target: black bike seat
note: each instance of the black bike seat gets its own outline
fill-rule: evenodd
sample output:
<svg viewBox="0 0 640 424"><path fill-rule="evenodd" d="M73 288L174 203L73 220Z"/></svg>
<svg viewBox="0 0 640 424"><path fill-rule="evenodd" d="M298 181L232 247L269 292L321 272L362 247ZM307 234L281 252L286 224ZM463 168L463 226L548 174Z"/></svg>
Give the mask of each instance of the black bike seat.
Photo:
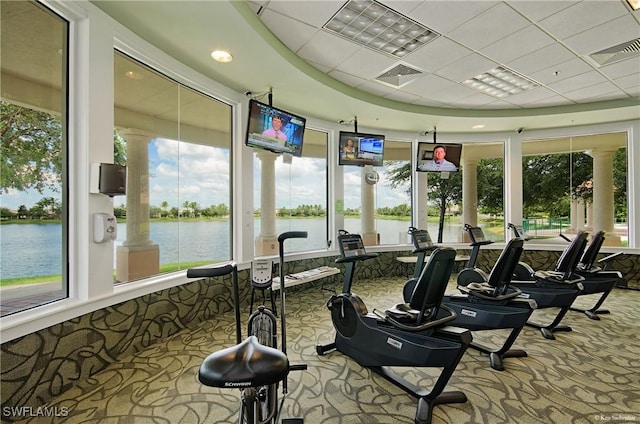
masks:
<svg viewBox="0 0 640 424"><path fill-rule="evenodd" d="M289 363L286 355L277 349L260 344L255 336L250 336L238 345L220 350L209 355L200 366L198 377L201 383L209 387L232 388L255 387L274 384L284 379L289 371Z"/></svg>

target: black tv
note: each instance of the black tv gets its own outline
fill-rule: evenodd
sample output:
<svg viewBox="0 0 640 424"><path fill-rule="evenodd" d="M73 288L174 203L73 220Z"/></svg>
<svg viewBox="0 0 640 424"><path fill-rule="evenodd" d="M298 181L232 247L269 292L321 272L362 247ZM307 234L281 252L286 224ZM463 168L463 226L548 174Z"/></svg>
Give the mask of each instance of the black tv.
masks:
<svg viewBox="0 0 640 424"><path fill-rule="evenodd" d="M462 149L462 144L446 143L438 143L418 142L418 148L416 169L420 172L454 172L459 170L460 166L460 161Z"/></svg>
<svg viewBox="0 0 640 424"><path fill-rule="evenodd" d="M338 161L339 165L346 165L363 166L367 165L378 166L383 166L384 147L385 135L350 132L341 131L339 135L339 157Z"/></svg>
<svg viewBox="0 0 640 424"><path fill-rule="evenodd" d="M283 153L288 153L298 157L302 155L303 140L306 123L306 118L291 113L260 102L252 98L249 103L248 123L245 141L245 146L268 150L278 154Z"/></svg>

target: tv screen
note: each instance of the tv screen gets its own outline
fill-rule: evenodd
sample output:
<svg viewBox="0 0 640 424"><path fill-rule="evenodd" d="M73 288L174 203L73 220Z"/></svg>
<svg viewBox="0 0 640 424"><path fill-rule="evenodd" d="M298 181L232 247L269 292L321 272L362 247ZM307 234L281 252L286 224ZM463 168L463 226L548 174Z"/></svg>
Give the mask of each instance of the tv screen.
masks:
<svg viewBox="0 0 640 424"><path fill-rule="evenodd" d="M385 139L385 135L379 135L341 131L339 137L339 165L349 165L362 166L366 165L379 166L383 166L384 143Z"/></svg>
<svg viewBox="0 0 640 424"><path fill-rule="evenodd" d="M421 142L418 144L417 165L417 171L426 172L449 172L458 171L460 166L460 160L462 148L462 144L444 143L433 143Z"/></svg>
<svg viewBox="0 0 640 424"><path fill-rule="evenodd" d="M248 126L245 140L245 144L249 147L265 149L277 153L289 153L300 158L302 152L304 131L306 124L306 118L301 117L291 113L260 102L254 99L250 99L249 106Z"/></svg>

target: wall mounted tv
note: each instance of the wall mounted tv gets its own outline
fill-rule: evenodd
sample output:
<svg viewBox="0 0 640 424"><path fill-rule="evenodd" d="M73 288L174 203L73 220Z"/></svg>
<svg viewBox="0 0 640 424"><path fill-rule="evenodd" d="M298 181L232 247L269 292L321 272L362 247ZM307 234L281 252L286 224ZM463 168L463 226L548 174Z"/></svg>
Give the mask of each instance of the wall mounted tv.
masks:
<svg viewBox="0 0 640 424"><path fill-rule="evenodd" d="M363 166L367 165L378 166L383 166L384 143L385 139L385 135L379 135L341 131L339 135L339 165L348 165Z"/></svg>
<svg viewBox="0 0 640 424"><path fill-rule="evenodd" d="M289 153L295 156L300 157L302 153L303 140L306 123L306 118L291 113L260 102L254 99L250 99L249 106L248 123L245 144L249 147L264 149L277 153Z"/></svg>
<svg viewBox="0 0 640 424"><path fill-rule="evenodd" d="M444 143L438 143L418 142L417 164L416 169L422 172L449 172L458 171L460 166L460 161L462 149L462 144Z"/></svg>

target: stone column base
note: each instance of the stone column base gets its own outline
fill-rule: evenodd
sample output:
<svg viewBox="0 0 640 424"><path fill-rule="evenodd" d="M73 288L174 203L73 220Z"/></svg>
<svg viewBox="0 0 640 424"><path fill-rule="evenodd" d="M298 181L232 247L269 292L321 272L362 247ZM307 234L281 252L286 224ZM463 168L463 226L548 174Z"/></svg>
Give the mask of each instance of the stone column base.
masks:
<svg viewBox="0 0 640 424"><path fill-rule="evenodd" d="M279 253L279 246L278 241L276 237L257 237L255 241L255 256L261 256L274 255Z"/></svg>
<svg viewBox="0 0 640 424"><path fill-rule="evenodd" d="M621 237L614 233L607 232L605 235L605 239L603 243L604 246L621 246L622 241Z"/></svg>
<svg viewBox="0 0 640 424"><path fill-rule="evenodd" d="M155 244L138 246L118 246L116 252L116 281L121 282L132 281L159 274L159 246Z"/></svg>
<svg viewBox="0 0 640 424"><path fill-rule="evenodd" d="M377 245L381 244L379 242L379 233L375 232L370 232L372 233L363 233L362 236L363 242L365 246Z"/></svg>

